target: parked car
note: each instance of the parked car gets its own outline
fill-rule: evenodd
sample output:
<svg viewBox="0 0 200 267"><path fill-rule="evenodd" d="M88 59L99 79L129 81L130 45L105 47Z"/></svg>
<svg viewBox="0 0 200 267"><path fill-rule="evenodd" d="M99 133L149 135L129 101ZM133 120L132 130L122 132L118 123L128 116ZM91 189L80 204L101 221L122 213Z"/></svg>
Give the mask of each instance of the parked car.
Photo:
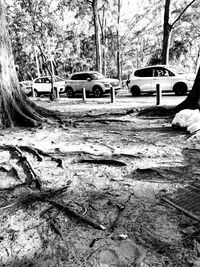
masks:
<svg viewBox="0 0 200 267"><path fill-rule="evenodd" d="M27 81L23 81L19 82L20 86L27 96L30 96L32 92L32 81L30 80L25 80Z"/></svg>
<svg viewBox="0 0 200 267"><path fill-rule="evenodd" d="M82 88L85 88L87 94L93 94L96 98L100 97L104 94L109 93L112 86L115 90L115 94L117 91L121 89L119 80L115 79L107 78L102 74L96 71L89 71L87 72L81 72L73 73L66 82L65 92L69 98L75 96L75 94L82 92Z"/></svg>
<svg viewBox="0 0 200 267"><path fill-rule="evenodd" d="M45 77L40 77L33 80L32 85L33 89L35 93L35 96L39 96L43 94L50 94L51 90L51 77L49 76L43 76ZM65 80L62 78L58 76L54 76L54 87L56 87L59 91L60 95L61 94L65 92Z"/></svg>
<svg viewBox="0 0 200 267"><path fill-rule="evenodd" d="M138 96L143 93L147 93L151 94L156 92L156 84L160 84L160 89L161 87L162 92L173 92L177 95L185 95L191 88L193 84L195 78L195 74L187 74L181 71L174 67L163 65L157 65L136 69L127 81L127 84L132 96Z"/></svg>

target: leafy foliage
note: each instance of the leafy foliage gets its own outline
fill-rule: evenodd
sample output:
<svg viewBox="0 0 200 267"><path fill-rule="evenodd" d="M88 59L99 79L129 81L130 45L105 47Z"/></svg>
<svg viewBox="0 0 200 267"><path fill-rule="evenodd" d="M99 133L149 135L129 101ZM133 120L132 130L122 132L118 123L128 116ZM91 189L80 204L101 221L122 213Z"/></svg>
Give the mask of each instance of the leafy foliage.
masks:
<svg viewBox="0 0 200 267"><path fill-rule="evenodd" d="M73 71L95 68L95 35L92 5L94 0L38 0L34 1L28 0L17 0L7 6L7 18L9 25L15 61L18 68L19 80L31 79L37 76L36 56L38 60L40 74L46 74L51 71L50 64L50 59L54 59L54 71L61 76L66 77ZM117 23L117 7L118 2L115 0L98 0L98 10L101 35L101 48L103 60L103 72L109 76L117 76L117 34L119 34L119 40L120 62L122 70L122 76L125 78L135 68L146 65L160 63L163 33L163 19L164 3L157 0L135 1L128 4L121 1L120 24ZM191 71L195 70L199 62L200 49L199 46L200 30L199 19L200 12L199 1L196 1L183 15L179 21L174 25L171 38L170 51L170 64L181 65ZM172 1L172 10L171 10L172 22L182 12L189 1L183 0Z"/></svg>

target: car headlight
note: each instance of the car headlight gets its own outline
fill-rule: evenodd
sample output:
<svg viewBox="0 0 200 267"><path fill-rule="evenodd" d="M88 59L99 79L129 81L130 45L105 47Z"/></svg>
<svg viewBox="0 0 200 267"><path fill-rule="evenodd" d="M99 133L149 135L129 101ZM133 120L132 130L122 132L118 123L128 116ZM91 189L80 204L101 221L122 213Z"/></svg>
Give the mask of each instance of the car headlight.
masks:
<svg viewBox="0 0 200 267"><path fill-rule="evenodd" d="M106 88L110 88L110 84L106 83L103 83L103 84Z"/></svg>

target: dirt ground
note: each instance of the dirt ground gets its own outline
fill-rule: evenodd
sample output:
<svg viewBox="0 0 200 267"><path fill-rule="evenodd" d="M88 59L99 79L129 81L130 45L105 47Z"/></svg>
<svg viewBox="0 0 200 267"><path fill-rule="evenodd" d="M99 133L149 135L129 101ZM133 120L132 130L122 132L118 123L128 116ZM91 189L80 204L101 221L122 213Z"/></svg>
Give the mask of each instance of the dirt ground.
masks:
<svg viewBox="0 0 200 267"><path fill-rule="evenodd" d="M27 129L23 128L7 129L0 133L0 168L1 182L0 207L0 266L17 266L52 267L56 266L71 267L124 267L135 266L139 267L160 266L200 266L200 238L198 224L159 199L162 195L171 192L193 180L198 180L200 176L199 162L200 150L200 134L190 136L186 131L174 130L171 126L172 116L149 114L138 116L139 109L135 107L133 112L127 113L128 107L116 106L112 107L97 103L93 105L76 100L76 105L57 101L51 102L46 99L36 100L36 104L52 109L59 110L68 114L59 124L54 123L46 124L36 129Z"/></svg>

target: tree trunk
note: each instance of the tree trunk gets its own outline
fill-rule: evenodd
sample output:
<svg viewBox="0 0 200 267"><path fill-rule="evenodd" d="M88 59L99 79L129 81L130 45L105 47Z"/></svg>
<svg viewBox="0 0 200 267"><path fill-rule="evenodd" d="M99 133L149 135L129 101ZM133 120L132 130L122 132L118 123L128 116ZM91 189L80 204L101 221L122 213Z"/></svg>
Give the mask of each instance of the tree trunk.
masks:
<svg viewBox="0 0 200 267"><path fill-rule="evenodd" d="M94 23L95 31L95 38L96 54L96 67L97 71L102 72L102 64L101 49L101 45L100 32L100 28L98 16L98 0L93 0L92 6L93 8Z"/></svg>
<svg viewBox="0 0 200 267"><path fill-rule="evenodd" d="M177 106L175 107L175 111L178 112L181 110L186 109L199 109L200 105L200 67L199 67L194 83L192 89L185 100Z"/></svg>
<svg viewBox="0 0 200 267"><path fill-rule="evenodd" d="M29 126L31 127L40 125L44 120L43 115L50 115L51 111L48 111L42 108L38 107L32 102L28 98L25 94L20 88L13 57L10 40L7 29L6 24L6 20L2 0L0 0L0 23L1 27L0 36L0 128L4 128L14 126Z"/></svg>
<svg viewBox="0 0 200 267"><path fill-rule="evenodd" d="M117 31L117 75L119 80L121 80L121 71L120 56L120 37L119 32L120 20L120 16L121 2L122 1L118 0L118 4L116 5L118 5L117 20L117 28L118 26Z"/></svg>
<svg viewBox="0 0 200 267"><path fill-rule="evenodd" d="M163 43L162 58L162 64L168 64L169 58L169 50L170 40L171 30L172 28L170 24L169 25L170 8L170 1L172 0L166 0L165 5L164 17L163 34Z"/></svg>

